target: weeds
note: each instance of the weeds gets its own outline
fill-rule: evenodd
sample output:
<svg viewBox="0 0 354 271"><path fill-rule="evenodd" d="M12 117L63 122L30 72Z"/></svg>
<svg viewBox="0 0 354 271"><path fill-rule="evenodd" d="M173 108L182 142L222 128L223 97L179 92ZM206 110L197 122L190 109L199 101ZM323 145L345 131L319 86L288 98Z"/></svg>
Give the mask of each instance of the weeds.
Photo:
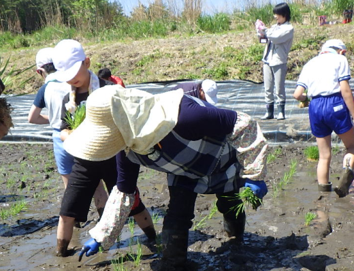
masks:
<svg viewBox="0 0 354 271"><path fill-rule="evenodd" d="M305 216L305 226L309 226L310 224L317 216L316 214L311 212L307 212Z"/></svg>

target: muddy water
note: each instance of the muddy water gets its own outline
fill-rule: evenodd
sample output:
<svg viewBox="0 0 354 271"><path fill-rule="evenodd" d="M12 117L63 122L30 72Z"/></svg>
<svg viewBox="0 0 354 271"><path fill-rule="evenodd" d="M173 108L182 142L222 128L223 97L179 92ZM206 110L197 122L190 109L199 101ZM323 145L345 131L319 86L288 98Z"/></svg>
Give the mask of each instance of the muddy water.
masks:
<svg viewBox="0 0 354 271"><path fill-rule="evenodd" d="M339 200L334 193L325 193L317 191L316 176L316 164L305 159L303 153L304 145L295 145L290 147L285 147L275 161L269 164L267 180L269 191L261 207L257 211L247 208L247 223L244 244L240 245L224 235L221 214L217 212L201 226L190 230L188 257L198 264L194 270L354 270L354 247L351 236L354 224L354 194ZM28 202L27 209L16 216L0 221L0 270L157 270L156 265L159 258L159 250L148 243L141 230L136 225L132 234L127 222L117 244L108 251L88 258L84 257L82 262L78 263L78 252L85 241L89 238L87 231L97 223L97 215L93 206L88 221L81 229L75 229L71 245L74 255L64 258L54 257L56 241L56 228L62 191L61 182L55 170L38 173L37 166L28 161L28 167L11 168L15 161L5 161L0 158L3 180L14 178L17 183L12 189L2 181L1 186L0 207L3 211L21 198ZM163 216L168 204L168 193L164 174L142 169L139 182L142 198L150 213L157 217L156 230L161 232ZM199 195L197 199L195 225L211 212L216 198L212 195ZM26 149L27 145L19 146L13 145L11 150L2 145L0 149L2 153L24 153L17 156L26 161L38 153L51 150L40 145ZM274 192L273 186L283 178L293 160L297 161L296 173L278 194ZM334 156L331 171L331 179L335 186L341 173L341 157L345 154L341 151ZM142 258L139 264L135 264L131 258L125 258L123 265L111 264L111 260L117 259L127 254L136 254L140 245L142 249ZM306 227L305 216L309 211L318 216ZM21 172L25 168L28 179L24 178ZM19 189L20 183L25 182L27 187ZM9 171L4 172L3 167L7 162Z"/></svg>

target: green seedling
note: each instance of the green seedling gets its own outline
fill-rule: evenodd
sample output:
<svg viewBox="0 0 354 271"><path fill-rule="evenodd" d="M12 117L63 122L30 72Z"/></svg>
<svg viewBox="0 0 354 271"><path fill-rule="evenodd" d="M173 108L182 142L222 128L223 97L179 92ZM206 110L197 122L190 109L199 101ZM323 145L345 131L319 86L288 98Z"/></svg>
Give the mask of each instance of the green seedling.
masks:
<svg viewBox="0 0 354 271"><path fill-rule="evenodd" d="M338 145L337 145L333 147L332 150L332 154L335 155L339 153L340 151L340 149Z"/></svg>
<svg viewBox="0 0 354 271"><path fill-rule="evenodd" d="M130 232L132 236L134 235L135 221L131 216L128 220L128 227Z"/></svg>
<svg viewBox="0 0 354 271"><path fill-rule="evenodd" d="M158 213L153 213L152 218L153 223L154 225L158 223L158 222L161 218Z"/></svg>
<svg viewBox="0 0 354 271"><path fill-rule="evenodd" d="M1 219L5 220L6 219L10 217L10 216L14 216L27 209L27 204L25 201L21 201L14 204L14 205L9 208L11 209L1 209L0 211L0 215Z"/></svg>
<svg viewBox="0 0 354 271"><path fill-rule="evenodd" d="M210 219L214 216L217 211L216 201L214 201L212 209L211 209L209 214L205 216L197 223L193 226L193 230L198 230L202 228L206 225L205 221Z"/></svg>
<svg viewBox="0 0 354 271"><path fill-rule="evenodd" d="M278 196L280 191L291 181L293 176L296 172L297 161L295 160L291 160L290 168L288 172L285 172L282 181L279 182L274 184L273 187L273 197L277 197Z"/></svg>
<svg viewBox="0 0 354 271"><path fill-rule="evenodd" d="M86 108L85 104L81 104L83 105L78 106L74 114L72 116L67 110L65 120L67 123L70 129L73 130L77 128L83 121L85 119L86 113Z"/></svg>
<svg viewBox="0 0 354 271"><path fill-rule="evenodd" d="M310 160L317 161L319 158L319 151L317 146L311 146L307 147L304 151L305 154L307 159Z"/></svg>
<svg viewBox="0 0 354 271"><path fill-rule="evenodd" d="M262 204L262 200L255 195L251 189L252 188L246 187L239 193L235 193L235 195L233 196L227 196L225 197L230 198L230 201L242 200L242 203L240 203L230 208L230 211L236 211L236 218L237 218L239 214L245 211L246 206L251 206L255 210Z"/></svg>
<svg viewBox="0 0 354 271"><path fill-rule="evenodd" d="M125 257L118 257L120 258L116 259L111 260L111 261L113 268L114 271L128 271L128 270L124 265Z"/></svg>
<svg viewBox="0 0 354 271"><path fill-rule="evenodd" d="M276 160L277 158L281 153L282 149L279 147L275 149L273 153L269 154L268 153L267 159L267 163L270 163Z"/></svg>
<svg viewBox="0 0 354 271"><path fill-rule="evenodd" d="M312 220L313 221L317 216L316 214L311 212L307 212L305 216L305 226L309 226Z"/></svg>

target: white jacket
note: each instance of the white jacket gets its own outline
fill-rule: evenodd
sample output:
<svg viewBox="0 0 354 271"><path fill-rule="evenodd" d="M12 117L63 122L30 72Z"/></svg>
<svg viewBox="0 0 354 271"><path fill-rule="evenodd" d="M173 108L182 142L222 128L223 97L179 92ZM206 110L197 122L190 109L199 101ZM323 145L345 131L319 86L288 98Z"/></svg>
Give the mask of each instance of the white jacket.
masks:
<svg viewBox="0 0 354 271"><path fill-rule="evenodd" d="M269 66L275 66L287 63L288 54L290 50L292 44L294 32L294 28L288 21L280 25L276 24L270 28L265 30L265 34L268 39L268 43L267 44L264 52L262 61L269 64Z"/></svg>

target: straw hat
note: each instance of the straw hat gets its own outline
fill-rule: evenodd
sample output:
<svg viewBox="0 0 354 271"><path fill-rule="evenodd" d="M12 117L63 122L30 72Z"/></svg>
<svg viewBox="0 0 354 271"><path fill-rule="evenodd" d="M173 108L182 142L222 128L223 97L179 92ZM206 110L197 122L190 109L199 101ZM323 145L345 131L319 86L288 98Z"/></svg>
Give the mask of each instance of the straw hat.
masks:
<svg viewBox="0 0 354 271"><path fill-rule="evenodd" d="M140 154L146 154L151 152L151 148L164 138L176 125L178 118L180 102L183 96L183 90L171 91L159 94L153 95L147 92L136 89L126 89L118 85L108 85L93 92L88 98L86 104L86 118L78 128L68 137L64 143L64 148L72 155L79 158L92 161L101 161L111 158L119 152L124 149L133 151Z"/></svg>
<svg viewBox="0 0 354 271"><path fill-rule="evenodd" d="M92 161L100 161L109 159L125 148L125 143L119 130L115 124L111 112L111 102L112 96L117 92L116 88L110 88L106 89L104 87L93 92L88 98L86 102L86 118L70 135L64 142L64 146L65 150L75 157Z"/></svg>

